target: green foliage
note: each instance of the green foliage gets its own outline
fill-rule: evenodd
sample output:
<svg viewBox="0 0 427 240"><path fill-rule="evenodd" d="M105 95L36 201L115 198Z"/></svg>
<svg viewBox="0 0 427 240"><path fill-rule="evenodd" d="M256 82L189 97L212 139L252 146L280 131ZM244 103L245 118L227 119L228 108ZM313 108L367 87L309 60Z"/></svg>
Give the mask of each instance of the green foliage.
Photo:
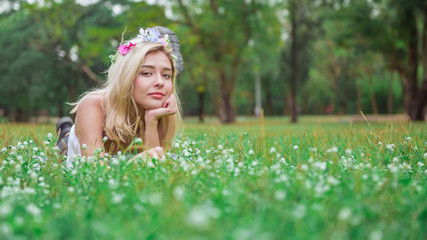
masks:
<svg viewBox="0 0 427 240"><path fill-rule="evenodd" d="M22 1L5 1L20 7L0 12L0 47L0 75L1 93L0 107L11 120L25 120L43 110L48 110L50 115L65 115L69 109L64 103L77 100L82 93L104 81L105 71L109 65L108 56L116 50L122 38L127 39L136 35L139 27L166 26L175 31L181 42L181 51L184 58L185 68L177 82L186 115L198 115L200 93L205 95L205 115L217 115L223 104L220 100L223 93L231 93L231 100L238 114L252 115L255 103L254 96L254 78L260 74L263 105L266 115L282 115L288 104L291 67L290 56L290 1L167 1L150 5L144 1L101 1L83 6L71 0L57 1L50 0L44 5ZM422 0L410 0L352 1L332 0L328 1L299 1L298 22L298 92L297 101L303 114L323 114L327 106L333 106L333 113L357 113L359 108L366 113L374 113L372 99L376 99L378 113L387 113L390 98L392 113L404 112L403 103L404 93L397 75L391 76L397 64L404 66L408 61L408 20L404 16L406 10L414 10L418 27L421 32L423 16L421 10ZM122 9L118 13L112 9ZM417 76L422 76L422 69Z"/></svg>
<svg viewBox="0 0 427 240"><path fill-rule="evenodd" d="M108 164L101 166L97 157L79 158L71 165L67 165L54 147L55 137L47 133L53 131L55 127L0 125L0 238L5 239L58 239L106 238L141 239L189 239L193 238L224 239L281 239L285 236L292 239L379 239L425 239L425 229L427 169L426 127L422 124L388 123L351 123L323 122L313 123L316 119L300 119L311 123L292 125L285 118L271 118L261 125L252 120L245 121L245 126L234 125L213 127L197 125L185 125L185 131L180 134L171 151L164 159L130 160L130 156L122 155L103 158Z"/></svg>

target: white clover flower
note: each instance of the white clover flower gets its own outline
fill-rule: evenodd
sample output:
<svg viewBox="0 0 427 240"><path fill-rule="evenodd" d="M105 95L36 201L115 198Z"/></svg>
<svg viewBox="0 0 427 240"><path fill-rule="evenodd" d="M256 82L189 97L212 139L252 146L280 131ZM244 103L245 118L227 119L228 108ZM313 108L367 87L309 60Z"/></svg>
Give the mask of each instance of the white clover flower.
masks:
<svg viewBox="0 0 427 240"><path fill-rule="evenodd" d="M345 221L349 219L351 217L352 213L351 209L347 207L342 208L339 212L337 216L339 220Z"/></svg>
<svg viewBox="0 0 427 240"><path fill-rule="evenodd" d="M218 218L220 214L220 211L210 203L205 204L193 207L189 212L187 216L187 224L193 227L198 228L205 228L209 226L212 218Z"/></svg>
<svg viewBox="0 0 427 240"><path fill-rule="evenodd" d="M308 165L306 164L302 164L301 166L301 170L306 171L308 170Z"/></svg>
<svg viewBox="0 0 427 240"><path fill-rule="evenodd" d="M381 240L383 235L381 230L376 230L372 232L371 232L369 236L369 240Z"/></svg>
<svg viewBox="0 0 427 240"><path fill-rule="evenodd" d="M82 149L87 149L88 148L86 144L82 144L82 148L81 146Z"/></svg>
<svg viewBox="0 0 427 240"><path fill-rule="evenodd" d="M424 153L423 158L427 158L427 153Z"/></svg>
<svg viewBox="0 0 427 240"><path fill-rule="evenodd" d="M183 151L185 157L191 156L190 155L190 154L187 149L184 149L184 153Z"/></svg>
<svg viewBox="0 0 427 240"><path fill-rule="evenodd" d="M176 199L181 200L182 200L184 195L185 189L186 188L182 186L178 186L173 189L173 194Z"/></svg>
<svg viewBox="0 0 427 240"><path fill-rule="evenodd" d="M352 150L348 148L345 150L346 154L351 155L352 151Z"/></svg>
<svg viewBox="0 0 427 240"><path fill-rule="evenodd" d="M406 139L406 140L411 141L411 137L408 136Z"/></svg>
<svg viewBox="0 0 427 240"><path fill-rule="evenodd" d="M121 203L125 196L125 194L117 194L114 192L112 192L112 202L116 204Z"/></svg>
<svg viewBox="0 0 427 240"><path fill-rule="evenodd" d="M148 196L148 198L149 202L153 205L159 205L161 204L163 200L162 195L160 192L156 192L158 193L153 193Z"/></svg>
<svg viewBox="0 0 427 240"><path fill-rule="evenodd" d="M297 150L298 148L297 144L296 146L295 144L293 147L294 150Z"/></svg>
<svg viewBox="0 0 427 240"><path fill-rule="evenodd" d="M378 145L382 145L382 142L380 141L379 140Z"/></svg>
<svg viewBox="0 0 427 240"><path fill-rule="evenodd" d="M222 145L218 145L218 149L221 150L223 149L223 146Z"/></svg>
<svg viewBox="0 0 427 240"><path fill-rule="evenodd" d="M8 203L6 202L1 205L0 206L0 216L5 217L9 215L12 211L12 206Z"/></svg>
<svg viewBox="0 0 427 240"><path fill-rule="evenodd" d="M399 161L400 160L396 157L394 157L393 160L394 163L398 163Z"/></svg>
<svg viewBox="0 0 427 240"><path fill-rule="evenodd" d="M251 148L248 153L250 155L254 155L254 152ZM427 152L425 155L426 158L427 154Z"/></svg>
<svg viewBox="0 0 427 240"><path fill-rule="evenodd" d="M106 137L105 135L102 140L104 142L106 142L108 139L107 135Z"/></svg>
<svg viewBox="0 0 427 240"><path fill-rule="evenodd" d="M392 164L388 164L387 166L389 169L391 173L397 173L398 171L398 167L397 166Z"/></svg>
<svg viewBox="0 0 427 240"><path fill-rule="evenodd" d="M395 146L394 144L388 144L387 143L386 148L392 151L394 150Z"/></svg>
<svg viewBox="0 0 427 240"><path fill-rule="evenodd" d="M112 158L110 162L111 162L111 165L119 165L119 159L115 158Z"/></svg>
<svg viewBox="0 0 427 240"><path fill-rule="evenodd" d="M414 150L415 151L419 150L418 149L415 145Z"/></svg>
<svg viewBox="0 0 427 240"><path fill-rule="evenodd" d="M26 211L35 217L39 216L41 213L41 212L40 208L35 205L36 204L31 203L30 204L26 206Z"/></svg>
<svg viewBox="0 0 427 240"><path fill-rule="evenodd" d="M143 142L141 138L137 137L135 140L135 143L139 145L141 145Z"/></svg>
<svg viewBox="0 0 427 240"><path fill-rule="evenodd" d="M420 167L423 167L424 165L424 163L420 162L419 162L416 164Z"/></svg>
<svg viewBox="0 0 427 240"><path fill-rule="evenodd" d="M7 223L5 222L1 224L0 227L0 234L3 236L7 236L11 234L13 230L12 229L10 225Z"/></svg>
<svg viewBox="0 0 427 240"><path fill-rule="evenodd" d="M7 152L7 148L5 147L3 147L1 151L2 153L6 153Z"/></svg>
<svg viewBox="0 0 427 240"><path fill-rule="evenodd" d="M49 132L47 135L48 139L51 139L53 137L52 133Z"/></svg>
<svg viewBox="0 0 427 240"><path fill-rule="evenodd" d="M294 209L293 214L295 218L299 219L303 218L306 214L306 206L302 204L297 204Z"/></svg>
<svg viewBox="0 0 427 240"><path fill-rule="evenodd" d="M32 171L31 170L30 177L35 180L35 178L36 180L38 176L36 172Z"/></svg>
<svg viewBox="0 0 427 240"><path fill-rule="evenodd" d="M18 148L22 150L25 148L25 145L21 144L21 142L18 142L17 147Z"/></svg>
<svg viewBox="0 0 427 240"><path fill-rule="evenodd" d="M275 199L280 201L286 198L286 192L281 190L278 190L274 193L274 197Z"/></svg>
<svg viewBox="0 0 427 240"><path fill-rule="evenodd" d="M276 152L276 149L273 147L271 147L269 151L270 155L271 154Z"/></svg>
<svg viewBox="0 0 427 240"><path fill-rule="evenodd" d="M332 185L338 185L339 183L339 181L335 178L332 176L328 176L327 180L327 184L328 183Z"/></svg>
<svg viewBox="0 0 427 240"><path fill-rule="evenodd" d="M175 143L174 146L176 148L180 148L180 144L179 143Z"/></svg>

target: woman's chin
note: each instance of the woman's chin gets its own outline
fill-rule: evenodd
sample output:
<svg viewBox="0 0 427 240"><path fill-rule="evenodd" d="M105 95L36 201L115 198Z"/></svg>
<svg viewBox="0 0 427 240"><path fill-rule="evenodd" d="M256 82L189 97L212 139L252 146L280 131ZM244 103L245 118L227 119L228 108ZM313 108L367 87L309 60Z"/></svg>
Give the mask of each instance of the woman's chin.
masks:
<svg viewBox="0 0 427 240"><path fill-rule="evenodd" d="M151 104L149 105L145 105L147 106L143 108L149 110L161 108L162 106L162 104Z"/></svg>

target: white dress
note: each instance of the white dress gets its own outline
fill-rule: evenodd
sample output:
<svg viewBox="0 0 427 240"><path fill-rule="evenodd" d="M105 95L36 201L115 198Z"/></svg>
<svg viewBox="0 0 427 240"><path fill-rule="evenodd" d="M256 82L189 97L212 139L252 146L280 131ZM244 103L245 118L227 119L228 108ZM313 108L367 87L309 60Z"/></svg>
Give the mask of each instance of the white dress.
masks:
<svg viewBox="0 0 427 240"><path fill-rule="evenodd" d="M80 143L75 133L75 125L73 125L70 131L67 147L67 163L69 163L73 162L73 159L76 155L79 156L81 155Z"/></svg>

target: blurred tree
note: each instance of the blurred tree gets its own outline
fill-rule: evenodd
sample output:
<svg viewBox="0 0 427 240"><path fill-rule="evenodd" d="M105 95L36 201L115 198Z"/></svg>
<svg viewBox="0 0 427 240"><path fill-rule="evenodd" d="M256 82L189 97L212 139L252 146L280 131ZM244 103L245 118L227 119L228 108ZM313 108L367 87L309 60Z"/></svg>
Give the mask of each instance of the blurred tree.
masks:
<svg viewBox="0 0 427 240"><path fill-rule="evenodd" d="M295 0L290 0L285 3L288 19L283 23L284 27L284 31L289 38L290 44L285 46L282 52L282 56L281 75L287 83L285 91L289 91L290 97L285 98L284 113L289 112L291 116L291 122L297 122L297 115L300 110L300 106L297 101L298 92L304 85L307 82L311 65L312 55L312 45L315 38L322 35L321 24L322 20L316 10L322 6L322 2L314 2L306 0L299 1Z"/></svg>
<svg viewBox="0 0 427 240"><path fill-rule="evenodd" d="M381 53L392 71L396 71L400 75L403 91L403 98L406 111L411 120L424 120L424 110L427 103L427 2L424 0L389 0L367 1L351 1L345 2L337 0L334 2L339 10L335 11L337 16L342 20L346 21L347 25L346 35L342 37L350 44L357 44L365 49L369 49ZM420 61L422 61L423 75L421 79L418 75L419 73Z"/></svg>
<svg viewBox="0 0 427 240"><path fill-rule="evenodd" d="M220 91L220 102L218 112L222 123L230 123L235 121L236 112L233 103L233 94L235 86L243 60L244 52L248 45L249 40L253 37L253 23L260 20L261 15L258 15L258 10L263 4L257 1L245 1L241 0L237 1L216 0L206 1L186 1L178 0L174 8L177 15L178 21L183 23L191 30L187 31L193 35L198 36L196 45L197 49L191 50L205 52L209 68L214 72L217 85Z"/></svg>
<svg viewBox="0 0 427 240"><path fill-rule="evenodd" d="M51 109L54 104L57 109L57 114L64 115L64 102L75 101L82 92L100 84L104 81L102 74L109 65L108 56L114 52L121 40L121 32L128 26L135 28L141 24L154 25L164 25L166 21L163 9L157 6L149 5L143 2L137 3L130 1L101 1L85 6L79 4L72 0L65 0L61 1L47 0L42 5L38 2L31 4L24 1L9 2L17 6L4 12L0 15L0 28L3 33L0 37L0 46L6 50L1 52L0 83L9 87L0 90L5 92L5 96L11 96L0 101L0 107L16 116L17 120L25 120L37 110L44 109ZM113 9L118 9L114 13Z"/></svg>

